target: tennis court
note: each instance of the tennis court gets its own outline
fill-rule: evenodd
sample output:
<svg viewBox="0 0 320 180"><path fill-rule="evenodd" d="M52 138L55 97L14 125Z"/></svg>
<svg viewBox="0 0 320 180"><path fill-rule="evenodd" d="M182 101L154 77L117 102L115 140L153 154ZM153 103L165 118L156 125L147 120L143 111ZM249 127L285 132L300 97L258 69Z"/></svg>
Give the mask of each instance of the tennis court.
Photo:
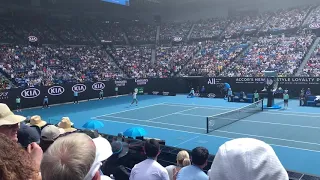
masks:
<svg viewBox="0 0 320 180"><path fill-rule="evenodd" d="M183 95L179 95L175 97L157 96L140 96L139 106L127 106L131 99L129 96L107 99L103 101L92 101L81 103L78 105L63 105L44 110L29 110L22 113L26 115L38 114L50 119L57 119L63 116L69 116L74 122L76 127L79 128L89 119L97 119L105 123L105 128L99 131L103 133L116 134L134 126L144 127L148 133L148 137L156 137L160 139L165 139L167 145L189 149L199 146L203 146L209 149L210 153L215 154L219 146L230 139L244 137L250 137L262 140L272 145L284 166L289 170L307 173L309 174L320 175L320 140L320 114L318 108L306 107L298 107L298 101L292 100L290 102L288 110L266 110L259 112L241 120L223 127L207 134L206 117L226 112L248 105L244 103L229 103L221 99L210 99L194 98L188 99Z"/></svg>

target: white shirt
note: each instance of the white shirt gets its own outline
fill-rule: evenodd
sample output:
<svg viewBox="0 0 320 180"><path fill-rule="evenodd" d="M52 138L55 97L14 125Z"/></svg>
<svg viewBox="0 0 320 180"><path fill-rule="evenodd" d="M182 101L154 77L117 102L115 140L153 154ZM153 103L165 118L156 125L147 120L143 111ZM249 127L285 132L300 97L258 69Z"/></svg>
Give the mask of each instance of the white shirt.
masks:
<svg viewBox="0 0 320 180"><path fill-rule="evenodd" d="M137 97L137 93L135 91L133 94L133 99L136 99Z"/></svg>
<svg viewBox="0 0 320 180"><path fill-rule="evenodd" d="M131 171L130 178L130 180L169 180L169 178L167 170L156 161L152 159L147 159L135 165Z"/></svg>

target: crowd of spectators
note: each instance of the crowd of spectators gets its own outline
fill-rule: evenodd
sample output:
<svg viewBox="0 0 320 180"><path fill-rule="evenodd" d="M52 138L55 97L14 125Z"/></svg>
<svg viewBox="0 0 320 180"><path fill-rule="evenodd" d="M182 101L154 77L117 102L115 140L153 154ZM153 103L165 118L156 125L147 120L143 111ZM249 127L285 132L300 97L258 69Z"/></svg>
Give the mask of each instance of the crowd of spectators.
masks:
<svg viewBox="0 0 320 180"><path fill-rule="evenodd" d="M69 47L67 46L43 46L39 47L27 46L19 46L3 45L0 49L1 56L0 63L3 72L7 74L12 80L22 86L29 85L27 86L60 84L67 82L81 82L103 80L119 78L123 77L123 75L117 67L106 54L106 52L99 46L94 47L88 46Z"/></svg>
<svg viewBox="0 0 320 180"><path fill-rule="evenodd" d="M224 30L228 24L229 22L229 20L222 19L218 19L214 18L215 19L200 20L194 23L194 27L190 38L195 39L213 38L219 36Z"/></svg>
<svg viewBox="0 0 320 180"><path fill-rule="evenodd" d="M137 22L133 22L135 23L130 23L130 25L126 26L126 33L131 43L132 42L136 42L151 43L155 43L156 37L156 26Z"/></svg>
<svg viewBox="0 0 320 180"><path fill-rule="evenodd" d="M314 39L313 35L298 36L286 37L284 35L280 36L276 36L260 37L257 42L253 42L252 47L245 52L243 57L236 61L234 61L219 75L231 77L233 76L242 77L254 77L263 76L263 71L268 70L272 70L277 72L279 76L292 76L300 65L303 59Z"/></svg>
<svg viewBox="0 0 320 180"><path fill-rule="evenodd" d="M88 27L99 40L100 41L104 40L105 41L111 41L115 44L125 44L124 33L121 26L119 22L106 21L96 20L91 20L86 22Z"/></svg>
<svg viewBox="0 0 320 180"><path fill-rule="evenodd" d="M173 180L207 180L211 179L232 180L236 179L265 180L289 180L288 174L271 146L262 141L250 138L244 138L234 139L226 142L220 146L210 168L209 161L209 152L207 148L203 147L197 147L193 148L190 154L186 151L180 151L177 155L177 163L164 167L159 158L161 154L161 147L158 139L147 139L137 140L132 144L124 138L122 134L116 138L109 139L105 135L101 135L95 130L80 130L73 127L74 123L67 117L63 117L59 123L55 125L50 124L37 115L33 116L29 119L19 115L15 115L6 104L0 103L0 144L0 178L3 180L26 179L35 180L67 180L71 179L78 180L145 180L150 179ZM128 168L129 162L136 162ZM130 151L131 148L136 150ZM206 173L205 169L209 169Z"/></svg>
<svg viewBox="0 0 320 180"><path fill-rule="evenodd" d="M292 29L297 28L302 24L311 7L309 6L305 7L301 7L297 8L287 9L278 10L278 11L274 13L274 15L270 17L265 25L265 26L260 30L264 32L271 31L277 31L288 30Z"/></svg>
<svg viewBox="0 0 320 180"><path fill-rule="evenodd" d="M185 45L166 47L165 46L157 48L157 63L155 68L156 70L154 73L156 77L164 78L173 76L181 70L185 64L189 62L199 50L199 46L197 44L194 44L190 45Z"/></svg>
<svg viewBox="0 0 320 180"><path fill-rule="evenodd" d="M118 47L113 50L112 54L115 60L119 65L120 69L121 67L127 75L132 78L145 78L149 76L149 74L152 74L151 63L151 47L141 46L140 47L136 46L137 47Z"/></svg>
<svg viewBox="0 0 320 180"><path fill-rule="evenodd" d="M302 73L301 72L300 76L309 77L319 77L320 75L320 42L315 49L309 60L305 66Z"/></svg>
<svg viewBox="0 0 320 180"><path fill-rule="evenodd" d="M174 22L172 23L165 23L161 24L160 33L160 40L168 41L172 41L174 37L177 37L186 38L186 37L190 31L193 24L191 23L193 22Z"/></svg>
<svg viewBox="0 0 320 180"><path fill-rule="evenodd" d="M88 33L84 28L82 24L83 23L78 23L78 21L73 19L68 19L62 18L58 19L54 18L51 18L46 21L47 22L46 26L51 27L63 41L63 42L67 44L71 44L82 45L91 44L94 42L94 38L88 34Z"/></svg>
<svg viewBox="0 0 320 180"><path fill-rule="evenodd" d="M315 7L312 11L311 11L309 15L305 21L305 24L308 25L312 23L320 23L320 6Z"/></svg>
<svg viewBox="0 0 320 180"><path fill-rule="evenodd" d="M270 13L265 13L255 16L235 17L227 27L224 32L224 37L237 37L242 34L248 34L253 32L257 32L263 24L267 21L270 16Z"/></svg>
<svg viewBox="0 0 320 180"><path fill-rule="evenodd" d="M201 43L200 46L201 48L198 54L190 61L185 66L184 70L180 74L180 76L189 76L187 75L196 76L207 76L211 77L218 76L222 72L223 68L228 66L248 45L245 41L241 44L241 40L229 39L222 42L218 41L206 41Z"/></svg>

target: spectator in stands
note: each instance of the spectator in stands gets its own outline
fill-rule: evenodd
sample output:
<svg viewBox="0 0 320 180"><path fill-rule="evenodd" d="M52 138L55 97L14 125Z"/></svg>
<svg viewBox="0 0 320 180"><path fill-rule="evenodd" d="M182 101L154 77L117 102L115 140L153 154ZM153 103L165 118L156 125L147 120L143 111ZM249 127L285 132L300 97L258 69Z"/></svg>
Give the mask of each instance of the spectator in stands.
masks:
<svg viewBox="0 0 320 180"><path fill-rule="evenodd" d="M233 140L227 142L220 147L215 157L211 167L210 171L208 172L210 179L215 180L289 180L288 175L275 153L270 145L258 140L249 138L241 138Z"/></svg>
<svg viewBox="0 0 320 180"><path fill-rule="evenodd" d="M176 180L177 176L177 175L181 169L182 168L191 164L189 157L189 156L188 152L183 150L184 151L180 151L177 155L177 164L176 166L174 165L167 166L166 169L168 172L170 180Z"/></svg>
<svg viewBox="0 0 320 180"><path fill-rule="evenodd" d="M5 135L15 142L18 142L18 138L17 135L19 127L19 123L25 120L26 118L22 116L18 115L15 115L9 108L6 104L0 103L0 133Z"/></svg>
<svg viewBox="0 0 320 180"><path fill-rule="evenodd" d="M63 117L61 121L58 123L58 127L64 129L65 132L73 132L78 130L75 128L73 128L73 124L75 123L71 122L72 121L68 118L70 117Z"/></svg>
<svg viewBox="0 0 320 180"><path fill-rule="evenodd" d="M207 165L207 161L209 156L209 153L207 149L203 147L197 147L193 149L191 154L192 158L192 165L188 166L185 167L180 170L177 176L177 180L209 180L209 178L203 171L203 167L204 169ZM223 179L218 179L221 180Z"/></svg>
<svg viewBox="0 0 320 180"><path fill-rule="evenodd" d="M40 143L40 135L36 129L29 126L23 123L20 123L20 127L18 131L17 138L18 136L18 141L23 147L27 148L29 144L33 143L34 142L38 144Z"/></svg>
<svg viewBox="0 0 320 180"><path fill-rule="evenodd" d="M130 180L169 180L169 178L167 170L157 162L157 158L160 153L160 146L158 142L154 139L149 139L151 140L146 141L144 146L144 150L147 157L147 159L135 165L131 172L130 176Z"/></svg>
<svg viewBox="0 0 320 180"><path fill-rule="evenodd" d="M28 151L26 151L18 144L14 142L4 134L0 134L0 179L3 180L41 180L41 175L39 174L41 158L42 158L42 152L41 148L37 145L33 144L28 147Z"/></svg>
<svg viewBox="0 0 320 180"><path fill-rule="evenodd" d="M124 180L129 180L130 173L129 173L123 165L126 160L126 158L125 158L129 151L129 146L127 143L119 141L115 141L111 143L111 144L113 155L108 158L107 161L106 160L101 168L101 170L105 175L109 176L112 174L115 179Z"/></svg>
<svg viewBox="0 0 320 180"><path fill-rule="evenodd" d="M40 146L44 152L49 148L49 147L60 135L65 133L64 129L56 127L57 126L51 125L49 125L45 127L41 130L41 133Z"/></svg>
<svg viewBox="0 0 320 180"><path fill-rule="evenodd" d="M47 122L43 120L42 120L41 116L37 115L35 115L30 118L30 123L27 125L39 127L41 130L46 124L47 126Z"/></svg>
<svg viewBox="0 0 320 180"><path fill-rule="evenodd" d="M58 138L47 150L44 155L41 165L42 180L45 180L100 180L100 179L107 180L111 178L100 174L101 161L103 161L112 155L110 143L102 137L92 139L84 133L73 133L62 137Z"/></svg>

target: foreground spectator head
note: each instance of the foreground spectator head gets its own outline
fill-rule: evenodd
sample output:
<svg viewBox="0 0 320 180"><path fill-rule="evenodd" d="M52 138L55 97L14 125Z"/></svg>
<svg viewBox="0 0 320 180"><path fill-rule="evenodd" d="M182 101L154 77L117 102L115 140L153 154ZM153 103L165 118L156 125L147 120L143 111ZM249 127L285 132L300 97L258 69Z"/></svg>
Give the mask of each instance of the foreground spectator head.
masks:
<svg viewBox="0 0 320 180"><path fill-rule="evenodd" d="M197 147L193 149L191 153L192 159L192 165L188 166L185 167L180 170L177 176L177 180L195 180L193 179L202 180L207 180L210 178L203 172L203 168L207 166L207 162L209 155L209 153L207 149L203 147Z"/></svg>
<svg viewBox="0 0 320 180"><path fill-rule="evenodd" d="M17 138L18 136L18 141L22 146L26 148L27 146L33 142L37 143L38 145L40 142L40 135L36 129L29 126L23 123L20 123L20 127L18 131Z"/></svg>
<svg viewBox="0 0 320 180"><path fill-rule="evenodd" d="M145 142L144 148L145 154L149 157L145 160L135 165L131 171L130 176L130 180L169 180L169 176L167 170L161 165L156 161L157 157L160 153L160 146L158 142L154 139L150 139Z"/></svg>
<svg viewBox="0 0 320 180"><path fill-rule="evenodd" d="M220 147L215 157L210 170L209 175L210 179L229 180L289 180L288 175L286 171L279 160L271 146L261 141L255 139L247 138L242 138L233 140L227 142Z"/></svg>
<svg viewBox="0 0 320 180"><path fill-rule="evenodd" d="M46 125L48 123L40 118L42 117L38 115L34 115L36 116L32 116L30 119L30 124L28 125L33 126L38 126L40 128Z"/></svg>
<svg viewBox="0 0 320 180"><path fill-rule="evenodd" d="M63 117L61 121L58 123L58 127L59 127L65 130L65 132L73 132L77 130L78 129L76 129L72 127L73 125L73 124L69 118L70 117Z"/></svg>
<svg viewBox="0 0 320 180"><path fill-rule="evenodd" d="M62 137L58 138L47 150L44 155L41 165L41 171L43 180L100 180L101 176L99 172L101 164L101 160L102 162L112 155L111 147L109 142L105 139L101 137L92 139L87 135L83 133L73 133Z"/></svg>
<svg viewBox="0 0 320 180"><path fill-rule="evenodd" d="M17 132L19 128L19 123L25 120L26 118L22 116L18 115L15 115L9 108L6 104L0 103L0 133L5 135L8 137L12 140L16 142L18 141Z"/></svg>
<svg viewBox="0 0 320 180"><path fill-rule="evenodd" d="M0 179L3 180L21 180L26 179L35 180L39 178L39 173L38 175L39 170L35 165L32 158L28 152L23 149L23 148L3 134L0 134L0 150L1 148L0 155Z"/></svg>
<svg viewBox="0 0 320 180"><path fill-rule="evenodd" d="M65 133L65 131L64 130L53 125L48 125L42 129L41 133L40 146L43 150L44 151L46 151L49 147L60 135Z"/></svg>
<svg viewBox="0 0 320 180"><path fill-rule="evenodd" d="M201 167L199 168L204 168L207 164L207 160L209 156L209 153L207 149L203 147L197 147L193 149L191 154L192 158L192 164Z"/></svg>
<svg viewBox="0 0 320 180"><path fill-rule="evenodd" d="M177 155L177 165L181 167L187 166L191 164L189 156L189 153L188 152L183 150L184 151L180 151Z"/></svg>
<svg viewBox="0 0 320 180"><path fill-rule="evenodd" d="M144 149L145 153L148 158L157 158L157 157L160 153L160 146L158 142L154 139L150 139L148 142L147 140L144 146Z"/></svg>

